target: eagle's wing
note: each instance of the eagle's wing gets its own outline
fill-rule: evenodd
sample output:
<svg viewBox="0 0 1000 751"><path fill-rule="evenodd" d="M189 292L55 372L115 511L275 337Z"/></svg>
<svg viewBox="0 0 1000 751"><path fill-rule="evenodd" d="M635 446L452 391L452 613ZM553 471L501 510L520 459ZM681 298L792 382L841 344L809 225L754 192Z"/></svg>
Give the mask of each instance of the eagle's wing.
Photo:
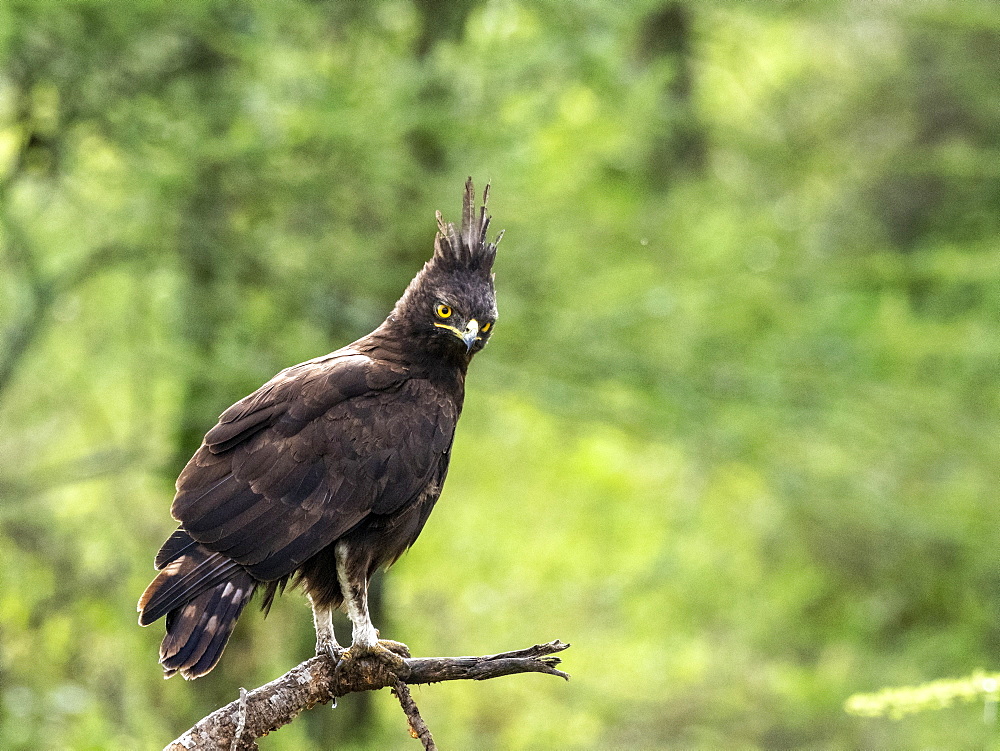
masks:
<svg viewBox="0 0 1000 751"><path fill-rule="evenodd" d="M292 574L299 566L372 513L387 514L416 499L435 476L450 447L457 416L457 407L423 380L409 379L405 368L345 350L288 369L226 411L180 475L172 513L192 539L242 565L256 580L271 581Z"/></svg>

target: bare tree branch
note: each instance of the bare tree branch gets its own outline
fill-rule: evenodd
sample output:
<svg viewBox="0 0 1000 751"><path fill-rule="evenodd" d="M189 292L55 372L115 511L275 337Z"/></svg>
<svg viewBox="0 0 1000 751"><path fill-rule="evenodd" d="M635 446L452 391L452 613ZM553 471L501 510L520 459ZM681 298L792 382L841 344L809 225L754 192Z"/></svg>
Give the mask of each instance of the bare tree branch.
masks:
<svg viewBox="0 0 1000 751"><path fill-rule="evenodd" d="M413 699L408 687L402 680L398 680L391 691L396 695L407 718L411 736L421 741L426 751L438 751L429 729L420 714L417 705Z"/></svg>
<svg viewBox="0 0 1000 751"><path fill-rule="evenodd" d="M399 675L394 674L382 662L364 659L351 662L338 674L332 661L324 655L311 658L279 678L252 691L241 693L241 697L209 715L167 746L164 751L209 751L233 749L248 751L257 748L256 739L290 722L304 710L346 694L392 687L396 689L411 728L427 749L435 748L429 731L420 716L406 686L452 680L481 680L528 672L538 672L570 678L557 668L561 658L550 656L571 646L557 640L525 649L478 657L407 658Z"/></svg>

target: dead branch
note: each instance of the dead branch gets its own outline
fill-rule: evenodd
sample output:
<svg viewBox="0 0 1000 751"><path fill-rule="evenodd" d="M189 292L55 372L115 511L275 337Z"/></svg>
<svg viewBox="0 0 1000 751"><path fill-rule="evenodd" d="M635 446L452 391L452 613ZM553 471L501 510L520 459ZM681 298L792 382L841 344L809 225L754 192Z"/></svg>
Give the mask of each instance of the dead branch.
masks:
<svg viewBox="0 0 1000 751"><path fill-rule="evenodd" d="M396 689L411 729L427 748L434 748L431 736L405 686L451 680L482 680L521 673L538 672L570 678L557 668L561 658L550 656L571 646L557 640L525 649L479 657L407 658L399 674L392 673L382 662L364 659L351 662L338 674L332 661L327 656L318 656L307 660L276 680L249 692L241 692L241 697L207 716L166 747L164 751L211 751L233 749L248 751L257 748L256 739L290 722L303 711L347 694L390 687Z"/></svg>
<svg viewBox="0 0 1000 751"><path fill-rule="evenodd" d="M426 751L438 751L429 729L423 719L408 687L402 680L397 680L392 692L396 695L407 718L411 736L421 741Z"/></svg>

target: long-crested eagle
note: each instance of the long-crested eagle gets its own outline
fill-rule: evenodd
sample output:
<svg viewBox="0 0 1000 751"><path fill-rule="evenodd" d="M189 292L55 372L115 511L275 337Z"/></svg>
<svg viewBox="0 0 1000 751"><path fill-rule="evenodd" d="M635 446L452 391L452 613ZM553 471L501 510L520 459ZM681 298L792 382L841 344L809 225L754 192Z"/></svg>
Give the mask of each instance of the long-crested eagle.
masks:
<svg viewBox="0 0 1000 751"><path fill-rule="evenodd" d="M498 240L488 241L487 188L478 212L471 178L466 182L460 231L439 213L433 256L411 282L387 319L370 334L339 350L283 370L264 385L226 410L178 477L171 513L180 524L155 556L156 577L139 599L139 623L145 626L166 615L166 634L159 651L166 678L178 672L189 680L204 675L217 664L243 608L260 588L265 611L286 584L301 584L312 604L318 653L340 660L372 654L397 665L406 646L379 638L366 606L369 580L378 568L392 564L416 540L442 490L464 394L464 384L470 359L487 344L497 317L492 269ZM332 612L343 608L353 625L352 645L345 651L333 635Z"/></svg>

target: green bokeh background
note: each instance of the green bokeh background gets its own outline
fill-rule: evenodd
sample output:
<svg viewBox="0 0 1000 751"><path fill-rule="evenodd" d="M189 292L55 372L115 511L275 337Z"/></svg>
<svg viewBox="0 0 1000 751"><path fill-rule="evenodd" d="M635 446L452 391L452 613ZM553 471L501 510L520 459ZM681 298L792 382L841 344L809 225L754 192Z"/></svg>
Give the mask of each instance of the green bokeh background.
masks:
<svg viewBox="0 0 1000 751"><path fill-rule="evenodd" d="M314 637L305 598L292 592L267 617L248 609L218 669L199 682L162 681L155 657L163 626L137 627L134 602L152 575L152 555L173 526L168 513L174 477L220 411L286 366L337 348L377 325L431 250L435 208L457 219L464 177L493 182L494 227L507 229L495 268L501 317L489 348L473 364L449 482L419 542L383 580L377 626L421 655L485 654L562 638L570 683L539 675L423 687L415 694L441 748L568 749L629 748L986 748L1000 745L997 729L975 705L894 720L850 717L842 705L855 692L998 668L1000 641L997 488L1000 481L1000 6L988 0L737 2L392 0L387 2L10 0L0 5L0 741L2 749L157 749L211 710L310 656ZM261 748L415 748L395 701L385 692L315 709L261 742Z"/></svg>

